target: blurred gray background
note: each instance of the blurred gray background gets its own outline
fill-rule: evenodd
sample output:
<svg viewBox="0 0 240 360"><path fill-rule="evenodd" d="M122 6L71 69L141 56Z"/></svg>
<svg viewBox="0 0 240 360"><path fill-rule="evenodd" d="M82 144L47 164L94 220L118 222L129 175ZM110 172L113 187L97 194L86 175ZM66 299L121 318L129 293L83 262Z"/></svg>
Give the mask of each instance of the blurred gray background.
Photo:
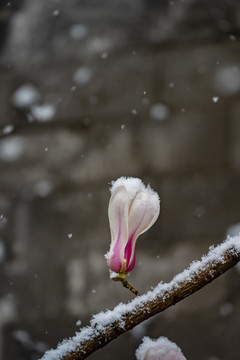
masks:
<svg viewBox="0 0 240 360"><path fill-rule="evenodd" d="M210 245L220 243L228 233L234 234L240 231L240 83L240 2L232 0L195 1L119 0L18 0L8 1L2 0L0 8L0 308L0 360L37 360L49 347L55 347L60 340L75 333L81 325L88 324L91 315L131 299L132 295L118 283L110 281L104 255L109 248L110 240L107 213L110 182L120 176L135 176L150 184L161 196L161 215L153 228L139 238L137 246L137 262L128 280L142 293L161 281L167 281L207 251ZM144 334L153 337L166 336L180 346L188 360L239 360L240 346L240 267L237 266L212 284L180 303L134 329L91 356L93 360L134 359L134 353Z"/></svg>

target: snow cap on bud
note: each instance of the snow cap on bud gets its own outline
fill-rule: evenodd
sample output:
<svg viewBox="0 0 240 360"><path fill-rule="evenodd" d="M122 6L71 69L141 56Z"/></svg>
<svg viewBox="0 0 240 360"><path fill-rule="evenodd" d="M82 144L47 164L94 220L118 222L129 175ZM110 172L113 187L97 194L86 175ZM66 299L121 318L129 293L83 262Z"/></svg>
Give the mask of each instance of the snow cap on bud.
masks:
<svg viewBox="0 0 240 360"><path fill-rule="evenodd" d="M110 250L106 255L107 261L111 271L125 274L131 271L135 264L135 247L138 236L148 230L154 223L159 215L160 207L159 195L151 189L150 186L146 187L139 178L128 178L122 177L113 182L112 183L112 187L110 188L111 194L108 211L111 234L111 241Z"/></svg>
<svg viewBox="0 0 240 360"><path fill-rule="evenodd" d="M181 350L175 343L169 340L165 337L161 337L156 340L153 340L148 337L144 337L142 343L136 351L136 359L139 360L186 360L186 359Z"/></svg>

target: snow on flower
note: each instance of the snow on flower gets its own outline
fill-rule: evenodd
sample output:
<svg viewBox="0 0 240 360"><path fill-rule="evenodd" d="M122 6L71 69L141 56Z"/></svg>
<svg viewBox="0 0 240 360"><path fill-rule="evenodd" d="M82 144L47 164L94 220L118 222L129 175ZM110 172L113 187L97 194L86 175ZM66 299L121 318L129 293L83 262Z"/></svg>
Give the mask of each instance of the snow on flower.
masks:
<svg viewBox="0 0 240 360"><path fill-rule="evenodd" d="M112 183L112 187L110 188L111 194L108 211L111 234L111 240L110 251L105 255L111 271L118 273L126 274L132 270L135 264L135 247L138 236L148 230L154 223L157 219L160 211L160 203L158 194L149 187L151 186L146 187L139 178L128 178L122 177L113 182Z"/></svg>
<svg viewBox="0 0 240 360"><path fill-rule="evenodd" d="M136 351L136 356L137 360L186 360L186 359L182 353L181 349L173 342L169 340L165 337L159 337L158 339L154 340L148 337L144 337L142 343Z"/></svg>

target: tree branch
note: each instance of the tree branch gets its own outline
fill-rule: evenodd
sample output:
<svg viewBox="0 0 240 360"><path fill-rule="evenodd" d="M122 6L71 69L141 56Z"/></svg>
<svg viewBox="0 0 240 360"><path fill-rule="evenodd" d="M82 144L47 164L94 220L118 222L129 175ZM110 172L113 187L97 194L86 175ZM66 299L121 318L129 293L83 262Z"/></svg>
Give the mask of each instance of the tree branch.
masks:
<svg viewBox="0 0 240 360"><path fill-rule="evenodd" d="M240 261L240 235L234 237L230 237L220 245L215 248L211 247L208 254L199 261L193 262L189 267L181 273L175 276L170 283L161 283L157 285L155 289L141 296L137 297L127 304L119 304L111 311L102 312L93 316L90 322L90 326L85 327L73 337L60 343L56 349L46 352L41 360L78 360L87 358L92 353L98 349L103 347L123 333L131 329L145 320L161 312L202 288L228 270Z"/></svg>

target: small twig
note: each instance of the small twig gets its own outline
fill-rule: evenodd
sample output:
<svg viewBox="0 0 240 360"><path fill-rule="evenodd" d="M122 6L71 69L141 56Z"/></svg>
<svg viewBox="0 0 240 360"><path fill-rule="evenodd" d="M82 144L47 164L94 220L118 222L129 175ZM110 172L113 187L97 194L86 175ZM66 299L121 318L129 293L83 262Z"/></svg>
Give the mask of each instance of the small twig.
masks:
<svg viewBox="0 0 240 360"><path fill-rule="evenodd" d="M139 296L140 296L140 294L134 287L129 284L125 277L126 276L116 276L118 277L113 277L112 280L117 281L121 281L123 287L124 287L130 290L134 295Z"/></svg>

